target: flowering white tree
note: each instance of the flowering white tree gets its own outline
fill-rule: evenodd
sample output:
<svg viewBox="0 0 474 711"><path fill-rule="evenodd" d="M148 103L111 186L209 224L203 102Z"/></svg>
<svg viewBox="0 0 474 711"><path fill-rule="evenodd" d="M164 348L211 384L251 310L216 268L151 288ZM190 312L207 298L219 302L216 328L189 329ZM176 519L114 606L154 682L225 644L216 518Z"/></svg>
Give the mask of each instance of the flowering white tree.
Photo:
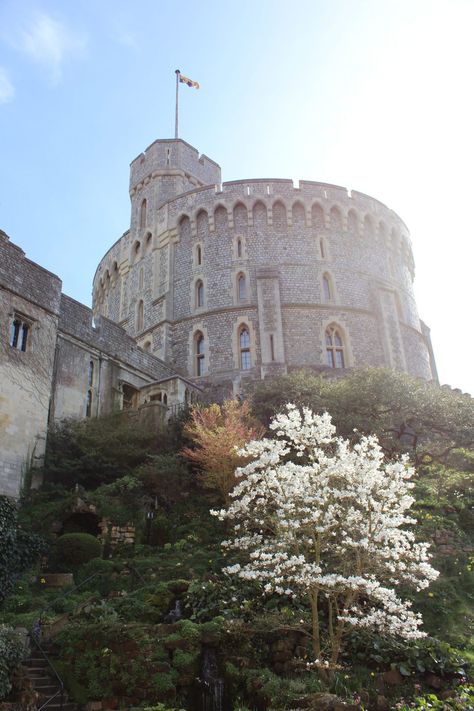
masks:
<svg viewBox="0 0 474 711"><path fill-rule="evenodd" d="M414 472L405 458L386 463L375 436L363 437L354 445L336 436L329 414L316 415L306 408L302 413L293 405L287 405L287 412L276 416L270 426L277 438L250 442L240 453L253 461L236 471L236 476L242 477L232 492L233 501L228 508L213 513L233 526L235 537L223 543L226 548L246 552L248 562L227 567L226 572L248 580L261 581L266 592L292 596L298 594L308 596L312 614L312 643L316 664L333 667L337 662L345 632L349 627L372 628L409 639L425 636L419 628L423 620L396 593L397 586L408 583L420 591L439 575L429 564L428 544L415 542L414 534L406 528L415 521L405 514L415 500L408 494L413 485L409 480ZM319 614L322 607L328 610L327 639L322 639Z"/></svg>

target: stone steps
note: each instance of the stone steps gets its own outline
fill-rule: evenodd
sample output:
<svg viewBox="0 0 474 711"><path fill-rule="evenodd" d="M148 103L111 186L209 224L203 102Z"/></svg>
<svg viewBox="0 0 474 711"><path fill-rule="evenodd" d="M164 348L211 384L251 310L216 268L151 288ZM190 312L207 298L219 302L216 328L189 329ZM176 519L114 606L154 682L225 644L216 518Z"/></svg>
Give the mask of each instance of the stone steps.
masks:
<svg viewBox="0 0 474 711"><path fill-rule="evenodd" d="M47 703L43 710L47 711L78 711L77 704L70 702L66 691L63 692L63 703L61 704L60 684L49 665L47 660L34 648L29 658L23 662L35 691L40 695L37 704L38 708ZM54 667L54 654L50 648L46 645L45 653Z"/></svg>

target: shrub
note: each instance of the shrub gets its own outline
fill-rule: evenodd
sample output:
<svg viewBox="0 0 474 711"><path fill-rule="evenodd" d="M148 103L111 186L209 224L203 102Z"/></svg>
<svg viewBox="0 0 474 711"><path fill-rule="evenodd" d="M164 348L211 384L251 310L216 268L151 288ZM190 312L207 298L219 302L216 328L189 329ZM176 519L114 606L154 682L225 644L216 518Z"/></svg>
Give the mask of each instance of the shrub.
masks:
<svg viewBox="0 0 474 711"><path fill-rule="evenodd" d="M101 552L101 545L98 539L89 534L83 533L73 533L60 536L56 543L56 560L58 564L61 564L71 569L76 569L91 560L100 556Z"/></svg>
<svg viewBox="0 0 474 711"><path fill-rule="evenodd" d="M10 691L12 687L11 676L24 657L26 652L26 647L21 637L12 628L5 625L0 625L0 700L4 698Z"/></svg>

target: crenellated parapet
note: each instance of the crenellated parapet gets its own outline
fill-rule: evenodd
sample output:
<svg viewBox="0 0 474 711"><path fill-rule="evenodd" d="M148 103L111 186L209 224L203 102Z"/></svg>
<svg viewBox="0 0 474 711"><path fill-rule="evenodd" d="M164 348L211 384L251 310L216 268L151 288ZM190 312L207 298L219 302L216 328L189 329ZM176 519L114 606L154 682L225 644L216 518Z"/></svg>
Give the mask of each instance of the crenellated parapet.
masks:
<svg viewBox="0 0 474 711"><path fill-rule="evenodd" d="M420 325L413 292L414 262L408 228L396 213L381 202L365 194L327 183L278 179L252 179L220 183L220 168L184 141L157 141L131 164L132 225L103 258L94 277L94 310L120 323L144 347L178 368L189 377L204 377L195 355L201 341L206 344L206 377L226 377L239 380L239 343L243 332L250 343L246 360L261 377L296 367L326 367L329 356L336 359L339 347L326 344L328 338L344 341L345 365L388 365L430 379L429 335ZM305 334L311 334L304 349L298 345Z"/></svg>

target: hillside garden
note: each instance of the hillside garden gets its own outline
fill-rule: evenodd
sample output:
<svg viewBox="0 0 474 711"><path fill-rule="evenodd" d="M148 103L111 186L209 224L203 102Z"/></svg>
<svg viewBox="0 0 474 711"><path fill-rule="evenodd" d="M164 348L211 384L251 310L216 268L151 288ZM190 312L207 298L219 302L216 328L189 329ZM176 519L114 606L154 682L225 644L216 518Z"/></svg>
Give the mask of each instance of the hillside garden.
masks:
<svg viewBox="0 0 474 711"><path fill-rule="evenodd" d="M71 699L80 708L206 711L282 711L286 709L473 709L473 688L469 682L474 656L474 520L472 483L474 468L474 400L389 371L365 370L336 380L301 372L252 386L245 401L195 407L158 434L121 414L105 419L60 423L50 431L41 490L25 491L18 508L4 498L0 507L0 696L6 708L23 708L25 641L14 629L40 630ZM67 587L51 587L60 574Z"/></svg>

